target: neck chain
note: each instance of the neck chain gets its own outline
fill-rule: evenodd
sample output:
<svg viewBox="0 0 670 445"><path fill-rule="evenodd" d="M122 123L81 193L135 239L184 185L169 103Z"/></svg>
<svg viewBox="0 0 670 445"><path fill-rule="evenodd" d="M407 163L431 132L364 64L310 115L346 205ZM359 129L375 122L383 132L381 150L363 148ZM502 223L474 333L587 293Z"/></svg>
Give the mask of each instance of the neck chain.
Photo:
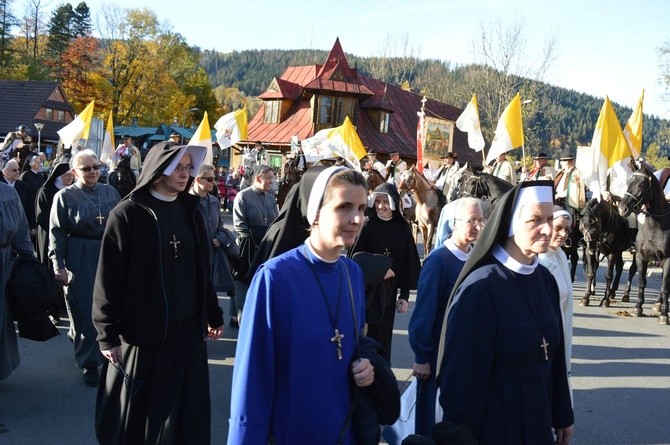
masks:
<svg viewBox="0 0 670 445"><path fill-rule="evenodd" d="M175 233L175 229L173 221L172 212L174 206L173 203L167 202L165 203L166 211L168 218L171 232L169 244L173 247L174 251L174 259L178 258L178 248L181 241L178 240Z"/></svg>
<svg viewBox="0 0 670 445"><path fill-rule="evenodd" d="M343 360L342 347L342 340L345 336L340 333L337 324L339 318L339 314L341 298L341 285L342 283L340 269L340 262L337 263L338 271L338 283L336 307L334 316L327 298L327 295L322 283L316 271L314 270L312 265L307 266L312 273L318 285L320 292L325 304L334 334L334 336L330 338L330 342L335 343L338 360Z"/></svg>
<svg viewBox="0 0 670 445"><path fill-rule="evenodd" d="M98 216L94 218L97 219L100 226L102 226L104 221L107 217L102 216L101 209L102 209L101 205L101 201L100 192L98 191L98 203L97 207L96 204L92 201L90 199L86 194L86 193L82 188L78 188L82 194L90 204L94 206L98 212ZM83 184L82 187L84 187Z"/></svg>

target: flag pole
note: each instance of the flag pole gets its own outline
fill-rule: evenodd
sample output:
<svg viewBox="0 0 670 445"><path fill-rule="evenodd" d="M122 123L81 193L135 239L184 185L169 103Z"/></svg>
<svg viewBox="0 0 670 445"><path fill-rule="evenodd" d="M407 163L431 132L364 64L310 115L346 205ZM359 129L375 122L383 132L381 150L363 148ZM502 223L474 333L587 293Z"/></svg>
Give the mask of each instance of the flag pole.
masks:
<svg viewBox="0 0 670 445"><path fill-rule="evenodd" d="M425 131L425 106L427 99L424 95L421 101L421 107L420 112L416 113L419 115L419 133L417 136L417 165L416 167L419 172L423 174L423 167L424 163L423 158L423 154L425 150L425 139L424 135ZM419 148L419 144L420 146L420 151Z"/></svg>

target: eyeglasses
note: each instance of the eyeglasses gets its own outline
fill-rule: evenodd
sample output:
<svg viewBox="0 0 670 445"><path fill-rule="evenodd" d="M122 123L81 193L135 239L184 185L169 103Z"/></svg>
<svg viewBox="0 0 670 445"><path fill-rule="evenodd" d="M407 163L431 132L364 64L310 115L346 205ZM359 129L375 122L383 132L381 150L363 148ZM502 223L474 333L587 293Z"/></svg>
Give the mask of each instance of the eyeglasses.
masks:
<svg viewBox="0 0 670 445"><path fill-rule="evenodd" d="M91 170L97 171L102 167L98 164L95 164L97 165L82 167L77 168L85 173L87 173L91 172Z"/></svg>
<svg viewBox="0 0 670 445"><path fill-rule="evenodd" d="M484 220L483 219L479 219L471 218L467 220L456 218L454 219L457 221L462 221L470 225L478 225L483 227L485 224Z"/></svg>
<svg viewBox="0 0 670 445"><path fill-rule="evenodd" d="M191 165L177 165L174 170L174 171L179 172L190 172L192 171L194 167Z"/></svg>
<svg viewBox="0 0 670 445"><path fill-rule="evenodd" d="M213 177L202 177L199 179L205 180L210 183L214 181L216 179Z"/></svg>
<svg viewBox="0 0 670 445"><path fill-rule="evenodd" d="M9 169L10 172L16 172L20 170L17 168L13 168L15 169Z"/></svg>

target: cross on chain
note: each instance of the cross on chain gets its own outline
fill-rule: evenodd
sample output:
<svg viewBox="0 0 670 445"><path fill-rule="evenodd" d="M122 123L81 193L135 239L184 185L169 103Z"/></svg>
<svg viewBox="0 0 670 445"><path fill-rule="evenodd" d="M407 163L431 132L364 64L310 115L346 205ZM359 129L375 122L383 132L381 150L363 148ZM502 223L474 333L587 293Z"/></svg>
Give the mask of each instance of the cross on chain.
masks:
<svg viewBox="0 0 670 445"><path fill-rule="evenodd" d="M549 344L543 336L542 338L542 342L540 345L540 347L544 349L544 354L545 360L547 360L549 359L548 354L548 348Z"/></svg>
<svg viewBox="0 0 670 445"><path fill-rule="evenodd" d="M99 215L94 219L97 219L99 223L99 225L102 225L104 220L106 219L99 211Z"/></svg>
<svg viewBox="0 0 670 445"><path fill-rule="evenodd" d="M172 240L168 242L173 246L174 250L174 258L178 258L178 246L180 243L181 242L177 240L175 234L172 234Z"/></svg>
<svg viewBox="0 0 670 445"><path fill-rule="evenodd" d="M338 360L342 360L343 356L342 355L342 343L341 341L343 337L344 339L344 335L339 333L339 331L337 328L333 330L335 334L330 340L331 342L336 343L337 352L338 358Z"/></svg>

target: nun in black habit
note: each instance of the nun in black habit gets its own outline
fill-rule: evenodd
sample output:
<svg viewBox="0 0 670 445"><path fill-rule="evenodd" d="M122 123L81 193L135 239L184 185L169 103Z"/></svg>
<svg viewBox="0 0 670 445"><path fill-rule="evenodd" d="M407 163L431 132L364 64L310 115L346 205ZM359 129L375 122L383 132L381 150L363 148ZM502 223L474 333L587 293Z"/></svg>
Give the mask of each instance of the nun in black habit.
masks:
<svg viewBox="0 0 670 445"><path fill-rule="evenodd" d="M394 184L384 183L374 189L368 198L368 207L373 210L368 217L359 239L350 252L352 256L359 252L387 255L392 259L391 267L376 288L366 290L367 323L368 327L367 335L381 343L384 357L390 362L393 329L396 312L403 313L409 309L409 291L417 288L421 265L416 245L409 225L402 216L400 197ZM367 273L363 264L364 273Z"/></svg>
<svg viewBox="0 0 670 445"><path fill-rule="evenodd" d="M566 445L572 436L574 419L567 379L558 288L552 274L538 262L537 255L548 250L552 231L554 184L550 181L528 181L521 183L504 195L496 206L455 284L443 325L438 358L438 383L441 391L440 403L444 411L443 420L469 428L480 445L493 444L555 444Z"/></svg>
<svg viewBox="0 0 670 445"><path fill-rule="evenodd" d="M103 240L93 299L93 318L101 351L105 357L96 405L96 438L103 444L144 444L210 443L210 404L206 338L219 338L224 319L208 276L208 246L204 222L198 209L199 197L189 194L187 190L205 156L206 148L197 146L181 146L166 142L154 146L148 154L136 188L110 214Z"/></svg>
<svg viewBox="0 0 670 445"><path fill-rule="evenodd" d="M73 177L71 173L66 177L63 176L71 171L68 163L63 162L56 165L43 185L37 193L36 204L37 236L37 251L38 259L44 264L51 268L51 265L48 257L49 237L49 218L51 206L56 193L63 188L70 185L73 181Z"/></svg>

